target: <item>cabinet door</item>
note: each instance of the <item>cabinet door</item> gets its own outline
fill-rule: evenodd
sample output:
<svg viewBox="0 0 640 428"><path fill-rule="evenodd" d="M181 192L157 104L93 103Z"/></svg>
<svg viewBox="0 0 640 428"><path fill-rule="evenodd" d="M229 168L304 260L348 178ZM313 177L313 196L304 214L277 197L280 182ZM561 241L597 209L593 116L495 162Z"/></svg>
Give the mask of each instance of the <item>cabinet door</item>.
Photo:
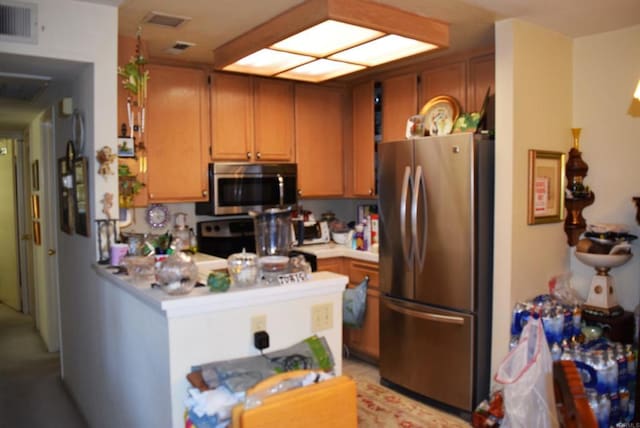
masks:
<svg viewBox="0 0 640 428"><path fill-rule="evenodd" d="M343 94L341 89L329 87L304 85L296 85L295 93L296 141L296 155L298 166L298 183L300 196L304 197L325 196L342 196L344 192L343 167Z"/></svg>
<svg viewBox="0 0 640 428"><path fill-rule="evenodd" d="M254 85L254 153L254 159L258 161L269 161L292 162L294 158L294 95L292 82L260 78L254 78Z"/></svg>
<svg viewBox="0 0 640 428"><path fill-rule="evenodd" d="M417 113L417 76L414 74L408 74L387 79L382 82L382 141L402 140L406 138L406 124L409 117Z"/></svg>
<svg viewBox="0 0 640 428"><path fill-rule="evenodd" d="M212 78L211 97L212 160L239 161L250 161L254 159L253 152L253 107L252 82L249 76L220 73L214 73Z"/></svg>
<svg viewBox="0 0 640 428"><path fill-rule="evenodd" d="M365 276L369 277L365 318L361 329L345 327L343 333L345 343L351 352L377 361L379 357L379 301L380 300L378 263L374 263L356 260L347 260L346 265L347 273L349 277L349 287L355 287L362 281Z"/></svg>
<svg viewBox="0 0 640 428"><path fill-rule="evenodd" d="M473 112L480 112L488 87L491 95L495 93L495 59L493 54L480 57L471 58L469 62L469 76L467 88L468 94L467 103L468 111Z"/></svg>
<svg viewBox="0 0 640 428"><path fill-rule="evenodd" d="M377 289L369 288L367 291L367 297L365 317L362 328L358 329L356 328L344 327L344 341L350 352L367 357L376 361L379 359L379 309L380 293ZM350 288L354 286L350 284Z"/></svg>
<svg viewBox="0 0 640 428"><path fill-rule="evenodd" d="M343 257L335 257L337 258L319 259L317 261L317 271L328 271L341 274L344 272L343 261Z"/></svg>
<svg viewBox="0 0 640 428"><path fill-rule="evenodd" d="M207 181L206 154L209 138L208 113L208 87L206 74L203 70L169 66L148 65L149 75L146 121L146 141L148 156L148 179L147 188L150 202L172 202L205 200L208 187Z"/></svg>
<svg viewBox="0 0 640 428"><path fill-rule="evenodd" d="M462 111L466 111L466 63L463 61L432 69L426 70L421 73L421 96L420 105L423 105L435 96L446 95L454 97L460 104Z"/></svg>
<svg viewBox="0 0 640 428"><path fill-rule="evenodd" d="M374 118L374 82L365 82L354 87L352 91L353 113L353 150L352 159L351 178L353 185L353 196L370 197L375 195L375 151Z"/></svg>

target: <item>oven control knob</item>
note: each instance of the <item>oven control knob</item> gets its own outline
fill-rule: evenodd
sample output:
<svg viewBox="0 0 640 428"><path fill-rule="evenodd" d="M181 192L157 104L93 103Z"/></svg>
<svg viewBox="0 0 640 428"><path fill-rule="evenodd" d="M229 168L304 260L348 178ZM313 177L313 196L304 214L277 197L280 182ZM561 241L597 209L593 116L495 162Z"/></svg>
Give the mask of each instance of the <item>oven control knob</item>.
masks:
<svg viewBox="0 0 640 428"><path fill-rule="evenodd" d="M216 232L220 232L220 227L219 225L215 225L214 228L214 229Z"/></svg>
<svg viewBox="0 0 640 428"><path fill-rule="evenodd" d="M207 225L205 227L204 225L204 230L207 232L211 232L212 230L211 226Z"/></svg>

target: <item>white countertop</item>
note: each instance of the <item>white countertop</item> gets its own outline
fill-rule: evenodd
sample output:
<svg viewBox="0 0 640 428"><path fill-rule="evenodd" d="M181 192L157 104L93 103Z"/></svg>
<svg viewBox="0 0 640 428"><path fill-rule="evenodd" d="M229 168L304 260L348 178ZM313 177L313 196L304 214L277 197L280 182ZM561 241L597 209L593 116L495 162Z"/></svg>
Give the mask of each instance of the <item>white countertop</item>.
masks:
<svg viewBox="0 0 640 428"><path fill-rule="evenodd" d="M309 253L316 255L320 259L338 257L345 257L353 259L378 263L379 259L378 253L367 251L354 250L344 245L337 244L332 242L327 244L306 245L293 248L296 250Z"/></svg>
<svg viewBox="0 0 640 428"><path fill-rule="evenodd" d="M208 312L251 306L280 301L293 300L298 298L325 294L343 290L349 279L345 276L329 272L313 272L310 279L303 282L284 285L257 285L250 287L236 287L232 285L226 292L211 292L207 286L194 288L189 294L176 296L169 295L160 289L151 287L151 280L147 279L138 281L134 281L130 276L122 274L118 275L114 274L115 269L94 263L94 268L99 275L117 286L133 295L143 302L155 309L165 312L168 318L187 316ZM224 269L227 260L205 255L200 255L195 258L200 271L201 278L206 285L206 276L211 269Z"/></svg>

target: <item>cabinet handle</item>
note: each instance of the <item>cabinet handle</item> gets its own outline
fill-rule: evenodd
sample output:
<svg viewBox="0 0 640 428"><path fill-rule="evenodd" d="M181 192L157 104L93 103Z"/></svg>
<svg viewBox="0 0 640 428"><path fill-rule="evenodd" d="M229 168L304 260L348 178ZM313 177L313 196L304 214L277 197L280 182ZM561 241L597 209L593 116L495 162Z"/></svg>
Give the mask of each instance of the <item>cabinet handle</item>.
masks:
<svg viewBox="0 0 640 428"><path fill-rule="evenodd" d="M370 188L369 191L369 195L373 195L374 194L373 189Z"/></svg>
<svg viewBox="0 0 640 428"><path fill-rule="evenodd" d="M300 189L297 190L297 194L300 198L302 195L302 190Z"/></svg>
<svg viewBox="0 0 640 428"><path fill-rule="evenodd" d="M56 251L52 249L49 249L47 252L48 255L51 256L56 254Z"/></svg>
<svg viewBox="0 0 640 428"><path fill-rule="evenodd" d="M256 157L259 161L261 158L261 152L257 152L256 155Z"/></svg>
<svg viewBox="0 0 640 428"><path fill-rule="evenodd" d="M209 196L208 195L208 191L207 190L203 190L202 192L202 196L205 197Z"/></svg>
<svg viewBox="0 0 640 428"><path fill-rule="evenodd" d="M151 199L155 198L154 197L154 194L151 194L150 192L149 197Z"/></svg>
<svg viewBox="0 0 640 428"><path fill-rule="evenodd" d="M248 160L249 158L249 161L252 157L252 156L251 152L247 152L246 155Z"/></svg>

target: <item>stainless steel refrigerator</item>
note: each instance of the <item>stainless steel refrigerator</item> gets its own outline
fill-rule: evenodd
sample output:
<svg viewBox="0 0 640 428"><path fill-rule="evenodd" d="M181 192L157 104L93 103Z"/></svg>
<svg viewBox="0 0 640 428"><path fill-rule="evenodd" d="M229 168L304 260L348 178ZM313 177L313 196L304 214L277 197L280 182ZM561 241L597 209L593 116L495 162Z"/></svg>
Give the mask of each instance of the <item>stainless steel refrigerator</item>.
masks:
<svg viewBox="0 0 640 428"><path fill-rule="evenodd" d="M383 384L413 392L464 416L468 416L475 406L489 395L491 335L494 157L494 140L467 133L446 136L380 143L378 148L379 162L378 176L380 219L380 281L382 292L380 311L380 375Z"/></svg>

